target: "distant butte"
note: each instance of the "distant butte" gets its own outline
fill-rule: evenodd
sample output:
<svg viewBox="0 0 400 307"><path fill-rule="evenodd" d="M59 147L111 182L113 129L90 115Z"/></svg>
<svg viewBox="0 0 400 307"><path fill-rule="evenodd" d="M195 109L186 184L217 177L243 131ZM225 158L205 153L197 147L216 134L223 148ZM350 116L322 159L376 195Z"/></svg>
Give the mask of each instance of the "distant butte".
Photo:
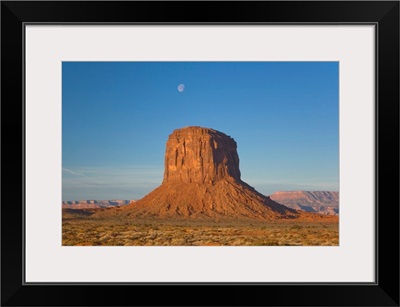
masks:
<svg viewBox="0 0 400 307"><path fill-rule="evenodd" d="M100 215L118 214L133 218L182 219L211 219L215 220L226 219L234 220L243 219L264 220L295 219L309 213L303 213L280 204L263 195L241 180L241 174L239 168L239 157L237 151L237 145L234 139L223 133L213 129L193 126L175 130L170 134L166 144L164 177L161 185L141 199L134 203L117 209L111 209L104 212L99 212Z"/></svg>

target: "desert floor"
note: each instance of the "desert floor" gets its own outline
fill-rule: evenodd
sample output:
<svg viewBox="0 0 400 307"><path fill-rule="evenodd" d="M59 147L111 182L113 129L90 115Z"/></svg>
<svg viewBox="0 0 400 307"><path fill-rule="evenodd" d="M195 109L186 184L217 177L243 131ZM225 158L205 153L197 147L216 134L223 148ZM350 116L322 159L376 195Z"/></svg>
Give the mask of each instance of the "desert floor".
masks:
<svg viewBox="0 0 400 307"><path fill-rule="evenodd" d="M210 222L200 221L165 221L143 220L99 219L91 218L92 210L63 210L62 235L62 246L339 246L338 222L331 221L326 222L302 222L294 220L290 220L267 222L250 222L214 221Z"/></svg>

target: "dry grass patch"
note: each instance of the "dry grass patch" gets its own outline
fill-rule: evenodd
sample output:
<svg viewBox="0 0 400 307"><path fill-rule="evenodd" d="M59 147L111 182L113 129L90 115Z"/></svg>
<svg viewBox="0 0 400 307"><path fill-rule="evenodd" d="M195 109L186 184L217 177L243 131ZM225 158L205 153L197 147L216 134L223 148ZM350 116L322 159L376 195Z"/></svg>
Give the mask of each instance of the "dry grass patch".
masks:
<svg viewBox="0 0 400 307"><path fill-rule="evenodd" d="M81 216L69 216L63 220L62 237L64 246L83 246L87 245L100 246L221 246L337 246L339 242L338 223L288 222L253 222L249 223L243 222L210 222L198 221L194 222L186 221L148 221L108 219L91 219L89 215Z"/></svg>

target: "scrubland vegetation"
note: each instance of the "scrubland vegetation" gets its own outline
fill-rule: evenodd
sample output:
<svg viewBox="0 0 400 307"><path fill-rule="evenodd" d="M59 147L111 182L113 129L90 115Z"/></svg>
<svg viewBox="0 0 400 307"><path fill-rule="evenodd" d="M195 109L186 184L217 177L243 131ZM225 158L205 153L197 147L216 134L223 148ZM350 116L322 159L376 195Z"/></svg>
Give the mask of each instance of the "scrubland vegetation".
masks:
<svg viewBox="0 0 400 307"><path fill-rule="evenodd" d="M330 222L307 222L285 221L263 222L250 222L214 221L210 222L200 221L167 221L145 220L95 219L90 217L91 211L69 212L63 210L62 245L67 246L335 246L339 245L338 223Z"/></svg>

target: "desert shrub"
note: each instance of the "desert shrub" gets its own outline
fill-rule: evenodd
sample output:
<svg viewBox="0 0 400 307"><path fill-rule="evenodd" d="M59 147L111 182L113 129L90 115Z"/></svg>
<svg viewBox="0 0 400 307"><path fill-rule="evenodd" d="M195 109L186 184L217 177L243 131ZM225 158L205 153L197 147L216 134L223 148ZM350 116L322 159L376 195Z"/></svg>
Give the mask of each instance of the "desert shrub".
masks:
<svg viewBox="0 0 400 307"><path fill-rule="evenodd" d="M259 241L252 242L252 244L250 245L257 246L278 246L281 244L278 241L274 240L257 240Z"/></svg>

